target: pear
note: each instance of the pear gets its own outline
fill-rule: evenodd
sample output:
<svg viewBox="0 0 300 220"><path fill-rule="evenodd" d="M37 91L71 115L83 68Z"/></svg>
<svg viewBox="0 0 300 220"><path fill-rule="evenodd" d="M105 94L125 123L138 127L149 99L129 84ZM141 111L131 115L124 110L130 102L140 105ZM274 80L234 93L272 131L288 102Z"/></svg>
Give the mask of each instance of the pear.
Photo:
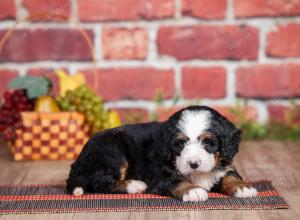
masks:
<svg viewBox="0 0 300 220"><path fill-rule="evenodd" d="M50 96L40 96L35 102L35 104L34 111L39 112L59 112L60 110L60 109L53 98Z"/></svg>

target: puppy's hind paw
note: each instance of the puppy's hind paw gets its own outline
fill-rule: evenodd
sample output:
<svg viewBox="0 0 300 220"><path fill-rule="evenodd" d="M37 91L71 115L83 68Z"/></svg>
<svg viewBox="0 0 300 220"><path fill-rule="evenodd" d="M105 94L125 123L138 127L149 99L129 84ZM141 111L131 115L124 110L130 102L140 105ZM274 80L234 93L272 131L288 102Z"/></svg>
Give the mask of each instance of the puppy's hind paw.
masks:
<svg viewBox="0 0 300 220"><path fill-rule="evenodd" d="M245 187L245 186L241 188L238 188L236 192L234 194L235 197L242 198L248 198L257 196L257 190L255 188L251 187Z"/></svg>
<svg viewBox="0 0 300 220"><path fill-rule="evenodd" d="M126 192L132 194L137 193L141 193L145 192L145 191L147 187L147 186L143 181L135 180L130 180L126 188Z"/></svg>
<svg viewBox="0 0 300 220"><path fill-rule="evenodd" d="M82 196L84 193L84 191L82 187L76 187L75 189L74 187L73 194L75 196Z"/></svg>
<svg viewBox="0 0 300 220"><path fill-rule="evenodd" d="M199 188L190 189L188 192L183 195L183 202L195 202L206 201L208 199L208 195L207 191L199 187Z"/></svg>

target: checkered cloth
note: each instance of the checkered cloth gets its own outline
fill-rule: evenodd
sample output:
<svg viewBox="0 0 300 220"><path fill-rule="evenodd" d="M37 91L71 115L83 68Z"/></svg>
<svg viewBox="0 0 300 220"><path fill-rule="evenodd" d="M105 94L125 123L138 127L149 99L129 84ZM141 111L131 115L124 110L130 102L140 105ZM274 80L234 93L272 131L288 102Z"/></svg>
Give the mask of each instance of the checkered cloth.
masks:
<svg viewBox="0 0 300 220"><path fill-rule="evenodd" d="M23 127L16 130L16 139L11 149L14 159L18 161L21 160L57 160L74 159L77 157L88 138L88 127L85 123L85 119L82 114L75 112L44 113L28 112L23 112L22 115Z"/></svg>

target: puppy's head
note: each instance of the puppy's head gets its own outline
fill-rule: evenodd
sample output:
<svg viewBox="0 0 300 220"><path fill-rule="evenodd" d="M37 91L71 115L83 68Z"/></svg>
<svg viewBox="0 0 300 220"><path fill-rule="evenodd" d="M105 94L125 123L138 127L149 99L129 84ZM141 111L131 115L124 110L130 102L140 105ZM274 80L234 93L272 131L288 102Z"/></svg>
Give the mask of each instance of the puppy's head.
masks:
<svg viewBox="0 0 300 220"><path fill-rule="evenodd" d="M238 129L224 117L214 110L208 107L202 106L191 106L176 113L166 121L163 133L170 138L164 150L164 155L169 157L169 159L173 160L178 171L184 175L187 175L200 172L204 173L209 172L218 166L225 166L231 164L233 157L238 151L238 147L241 137L241 131Z"/></svg>

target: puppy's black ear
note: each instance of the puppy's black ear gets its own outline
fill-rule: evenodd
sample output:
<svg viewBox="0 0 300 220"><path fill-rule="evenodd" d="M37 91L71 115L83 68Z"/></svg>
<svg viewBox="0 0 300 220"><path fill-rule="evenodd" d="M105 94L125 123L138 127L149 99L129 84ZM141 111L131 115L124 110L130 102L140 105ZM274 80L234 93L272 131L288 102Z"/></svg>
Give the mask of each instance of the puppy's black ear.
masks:
<svg viewBox="0 0 300 220"><path fill-rule="evenodd" d="M235 129L226 137L225 138L222 144L221 150L221 155L223 160L230 164L231 163L233 158L238 151L239 149L239 144L241 140L242 131L239 129Z"/></svg>

